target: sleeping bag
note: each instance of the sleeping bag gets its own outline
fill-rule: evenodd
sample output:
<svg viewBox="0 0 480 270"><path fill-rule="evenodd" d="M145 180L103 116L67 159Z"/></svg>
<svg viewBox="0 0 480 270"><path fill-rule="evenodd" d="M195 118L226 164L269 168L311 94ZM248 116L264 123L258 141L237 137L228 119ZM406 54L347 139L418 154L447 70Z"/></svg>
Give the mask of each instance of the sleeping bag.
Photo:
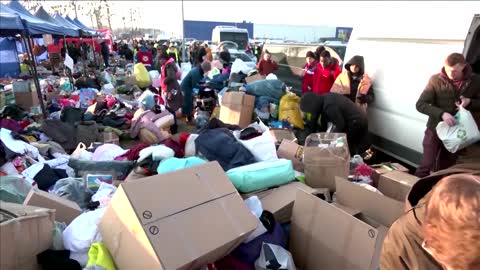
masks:
<svg viewBox="0 0 480 270"><path fill-rule="evenodd" d="M237 189L239 191L243 193L255 192L256 191L267 188L283 185L294 180L295 178L292 161L284 159L277 159L279 160L264 161L253 164L232 169L227 171L227 175Z"/></svg>

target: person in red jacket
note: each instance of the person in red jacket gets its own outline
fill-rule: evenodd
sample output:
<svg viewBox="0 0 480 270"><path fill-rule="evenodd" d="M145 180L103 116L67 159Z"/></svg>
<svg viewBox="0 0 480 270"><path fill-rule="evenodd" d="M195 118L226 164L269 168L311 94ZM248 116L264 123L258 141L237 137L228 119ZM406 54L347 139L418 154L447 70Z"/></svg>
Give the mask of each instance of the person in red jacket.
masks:
<svg viewBox="0 0 480 270"><path fill-rule="evenodd" d="M268 50L265 50L262 58L258 63L256 68L260 74L266 76L272 73L277 70L278 70L278 65L275 61L271 59L271 55Z"/></svg>
<svg viewBox="0 0 480 270"><path fill-rule="evenodd" d="M148 50L146 46L144 46L136 53L138 63L142 63L147 69L149 71L152 65L152 61L153 59L151 51Z"/></svg>
<svg viewBox="0 0 480 270"><path fill-rule="evenodd" d="M304 67L303 73L302 94L308 92L312 91L313 87L313 77L314 71L318 63L315 59L315 55L312 51L308 51L306 55L306 63Z"/></svg>
<svg viewBox="0 0 480 270"><path fill-rule="evenodd" d="M314 72L313 79L313 92L317 94L324 94L330 92L333 84L338 76L341 72L338 61L336 58L331 57L330 53L326 50L321 52L319 62Z"/></svg>

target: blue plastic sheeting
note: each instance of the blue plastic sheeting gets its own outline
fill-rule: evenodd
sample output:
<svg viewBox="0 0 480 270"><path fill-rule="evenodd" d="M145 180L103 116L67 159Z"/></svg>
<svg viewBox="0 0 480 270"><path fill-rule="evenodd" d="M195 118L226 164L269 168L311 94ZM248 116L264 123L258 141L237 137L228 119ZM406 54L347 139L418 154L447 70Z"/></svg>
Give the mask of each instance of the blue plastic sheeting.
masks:
<svg viewBox="0 0 480 270"><path fill-rule="evenodd" d="M4 78L13 77L17 77L20 73L20 66L18 57L17 52L15 39L11 38L0 38L0 77Z"/></svg>
<svg viewBox="0 0 480 270"><path fill-rule="evenodd" d="M3 32L5 30L20 31L24 29L21 19L18 15L14 14L4 13L3 9L4 8L0 9L0 28Z"/></svg>
<svg viewBox="0 0 480 270"><path fill-rule="evenodd" d="M73 30L64 29L64 28L53 24L38 18L32 15L20 4L16 1L12 1L5 5L0 3L0 13L4 13L12 15L18 15L22 19L24 27L26 28L31 35L39 35L44 34L78 36L77 32Z"/></svg>

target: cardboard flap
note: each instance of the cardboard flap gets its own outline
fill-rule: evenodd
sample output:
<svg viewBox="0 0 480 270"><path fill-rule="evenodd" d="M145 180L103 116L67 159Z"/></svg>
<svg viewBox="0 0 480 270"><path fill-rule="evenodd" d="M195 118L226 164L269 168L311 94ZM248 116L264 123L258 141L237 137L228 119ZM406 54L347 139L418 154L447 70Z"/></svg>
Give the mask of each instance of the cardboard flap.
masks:
<svg viewBox="0 0 480 270"><path fill-rule="evenodd" d="M122 184L123 188L140 220L142 224L150 223L159 219L167 217L194 207L199 205L237 192L237 191L220 166L217 162L210 162L205 164L174 172L153 176ZM155 198L156 203L152 204L152 198ZM177 195L182 193L182 197Z"/></svg>
<svg viewBox="0 0 480 270"><path fill-rule="evenodd" d="M55 211L53 210L39 207L10 203L2 201L0 205L0 223L8 222L15 219L20 219L34 217L51 216L53 222L54 213Z"/></svg>
<svg viewBox="0 0 480 270"><path fill-rule="evenodd" d="M357 209L366 215L369 216L379 222L386 227L390 227L395 220L403 214L404 203L380 194L369 190L340 177L335 177L336 187L336 197L337 203L341 204L350 208Z"/></svg>
<svg viewBox="0 0 480 270"><path fill-rule="evenodd" d="M373 263L372 254L374 254L377 246L377 229L328 203L314 196L298 190L293 212L290 245L290 249L294 257L295 262L298 268L306 270L327 269L356 269L360 270L369 269Z"/></svg>

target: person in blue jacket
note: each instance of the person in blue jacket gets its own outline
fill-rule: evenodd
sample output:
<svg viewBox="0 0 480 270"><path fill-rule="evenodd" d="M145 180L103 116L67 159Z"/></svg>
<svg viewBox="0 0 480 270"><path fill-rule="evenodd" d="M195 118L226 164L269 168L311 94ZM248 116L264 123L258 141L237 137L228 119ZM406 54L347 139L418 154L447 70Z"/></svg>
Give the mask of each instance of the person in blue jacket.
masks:
<svg viewBox="0 0 480 270"><path fill-rule="evenodd" d="M184 101L182 109L182 113L186 118L186 123L191 123L193 119L192 120L193 106L193 89L198 87L199 82L206 76L211 69L211 65L209 61L204 61L199 67L195 67L189 71L185 78L181 81L181 88L184 94Z"/></svg>

